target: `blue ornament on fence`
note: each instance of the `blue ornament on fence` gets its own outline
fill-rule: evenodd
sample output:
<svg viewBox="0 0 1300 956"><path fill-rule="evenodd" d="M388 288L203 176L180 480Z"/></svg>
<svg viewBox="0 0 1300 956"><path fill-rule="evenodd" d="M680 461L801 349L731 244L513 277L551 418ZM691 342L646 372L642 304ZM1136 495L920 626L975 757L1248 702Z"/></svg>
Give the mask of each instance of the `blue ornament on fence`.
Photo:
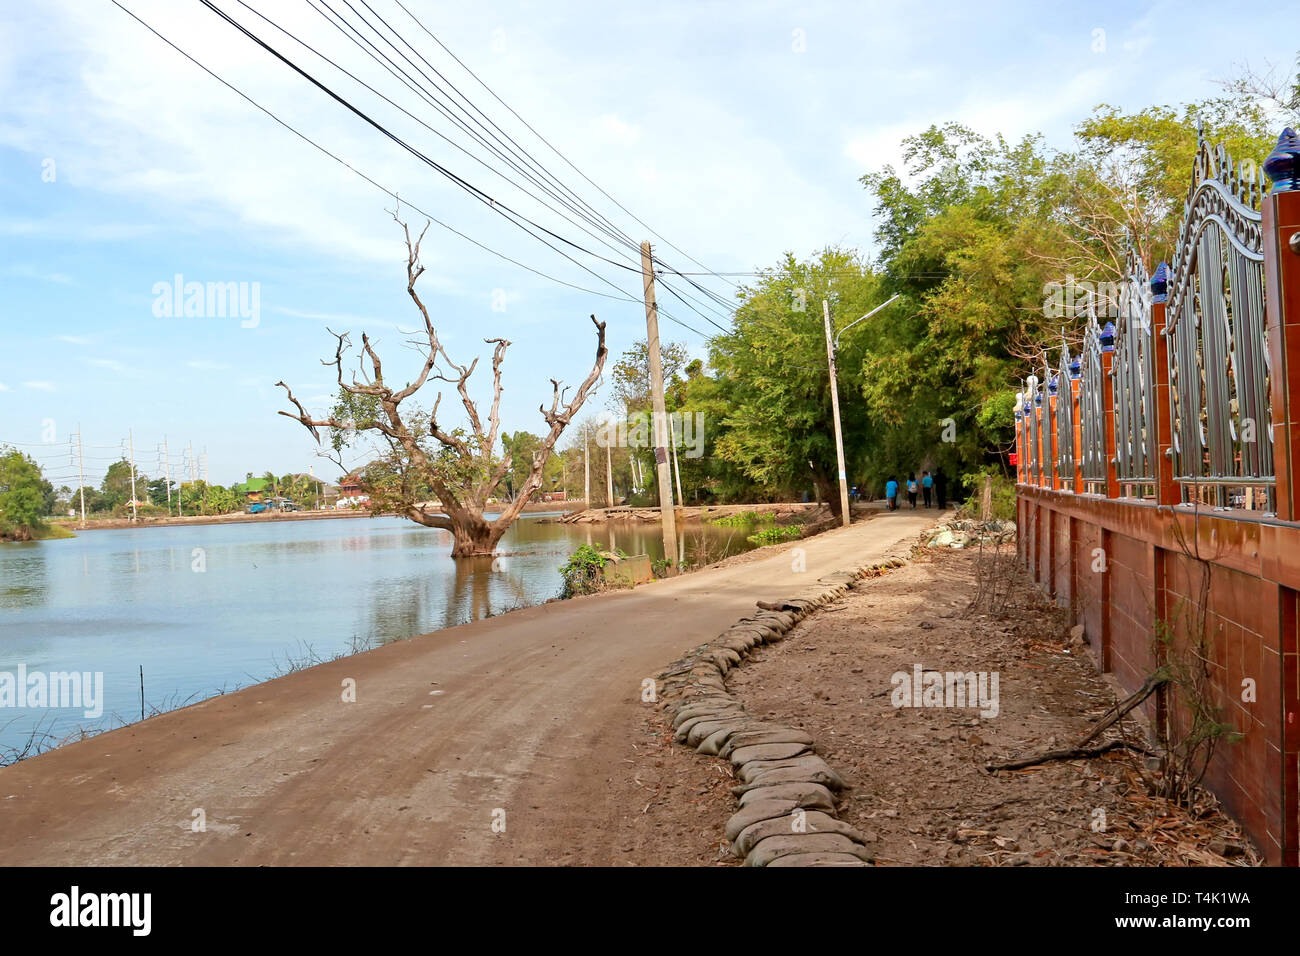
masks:
<svg viewBox="0 0 1300 956"><path fill-rule="evenodd" d="M1287 127L1282 132L1275 147L1264 162L1263 167L1265 173L1273 183L1272 193L1300 190L1300 138L1292 127Z"/></svg>

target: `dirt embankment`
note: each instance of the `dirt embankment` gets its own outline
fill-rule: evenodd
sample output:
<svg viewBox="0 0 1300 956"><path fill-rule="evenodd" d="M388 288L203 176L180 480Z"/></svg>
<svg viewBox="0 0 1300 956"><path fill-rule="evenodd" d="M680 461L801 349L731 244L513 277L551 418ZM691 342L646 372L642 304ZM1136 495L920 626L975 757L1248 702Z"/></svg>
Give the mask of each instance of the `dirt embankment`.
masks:
<svg viewBox="0 0 1300 956"><path fill-rule="evenodd" d="M260 523L328 519L365 518L373 517L368 510L362 509L324 509L287 512L268 511L257 514L241 512L218 515L200 515L161 517L142 517L138 520L127 518L89 518L83 528L78 518L59 518L52 522L60 527L76 531L121 528L138 528L239 523ZM523 514L563 512L575 508L574 504L562 502L538 502L528 507Z"/></svg>
<svg viewBox="0 0 1300 956"><path fill-rule="evenodd" d="M838 603L803 621L781 643L762 648L727 677L728 690L755 716L789 724L811 734L818 752L847 782L837 817L865 834L878 865L1256 865L1259 859L1239 828L1207 793L1193 811L1150 795L1141 778L1142 756L1119 750L1089 760L1055 761L1014 771L989 772L985 765L1078 740L1117 696L1084 651L1072 653L1063 614L1044 600L1008 558L1002 564L1005 604L995 613L969 607L979 588L979 551L917 550L912 564L861 583ZM626 835L630 845L675 848L659 856L662 863L739 865L726 846L722 827L736 808L731 765L671 742L671 728L658 715L645 717L637 750L640 812ZM910 680L918 664L926 671L998 674L997 708L895 705L902 674ZM1133 723L1126 733L1140 740L1142 729Z"/></svg>

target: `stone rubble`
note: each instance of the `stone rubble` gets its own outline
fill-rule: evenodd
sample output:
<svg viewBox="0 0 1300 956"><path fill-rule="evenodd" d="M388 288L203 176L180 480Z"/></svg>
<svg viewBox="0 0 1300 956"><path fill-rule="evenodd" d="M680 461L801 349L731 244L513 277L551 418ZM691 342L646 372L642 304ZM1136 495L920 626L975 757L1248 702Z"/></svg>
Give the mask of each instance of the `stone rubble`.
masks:
<svg viewBox="0 0 1300 956"><path fill-rule="evenodd" d="M957 519L931 527L921 535L922 542L928 547L948 547L954 549L977 546L981 543L994 545L1015 543L1017 531L1015 522L998 520L982 521L966 519Z"/></svg>

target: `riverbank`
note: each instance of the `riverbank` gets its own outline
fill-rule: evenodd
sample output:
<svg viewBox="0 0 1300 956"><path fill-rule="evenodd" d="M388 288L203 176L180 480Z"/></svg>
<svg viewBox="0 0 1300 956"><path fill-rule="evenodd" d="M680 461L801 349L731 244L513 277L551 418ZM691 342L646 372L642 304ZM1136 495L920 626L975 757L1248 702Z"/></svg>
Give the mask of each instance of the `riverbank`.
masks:
<svg viewBox="0 0 1300 956"><path fill-rule="evenodd" d="M782 600L808 580L868 562L924 530L932 515L893 513L756 554L755 558L616 592L531 607L395 643L201 702L0 769L0 790L7 798L0 820L0 864L213 864L652 863L668 862L675 849L654 838L627 849L629 828L641 811L636 780L655 770L640 723L655 706L642 698L644 686L665 664L752 611L756 600ZM193 832L194 808L204 808L206 830Z"/></svg>
<svg viewBox="0 0 1300 956"><path fill-rule="evenodd" d="M673 509L677 521L714 521L744 514L767 515L777 524L798 523L816 524L832 515L830 509L824 504L805 502L773 502L763 503L693 506L678 506ZM656 507L617 506L610 508L575 509L557 520L567 523L651 522L660 521L660 509ZM851 515L862 515L884 510L883 502L855 502L851 507Z"/></svg>
<svg viewBox="0 0 1300 956"><path fill-rule="evenodd" d="M105 529L165 527L244 523L259 523L329 519L366 518L376 517L364 509L322 509L287 512L271 511L253 514L244 511L218 515L201 515L129 518L88 518L83 527L79 518L58 518L49 520L51 526L74 532ZM522 516L563 512L575 506L564 502L537 502L527 508ZM68 537L65 533L54 537Z"/></svg>

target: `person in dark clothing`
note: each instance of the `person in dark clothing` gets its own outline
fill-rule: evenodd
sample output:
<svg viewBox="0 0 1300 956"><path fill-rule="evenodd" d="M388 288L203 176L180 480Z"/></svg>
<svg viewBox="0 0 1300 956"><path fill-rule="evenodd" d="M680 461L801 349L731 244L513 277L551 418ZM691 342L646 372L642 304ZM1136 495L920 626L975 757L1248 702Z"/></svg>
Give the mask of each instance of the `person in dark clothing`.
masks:
<svg viewBox="0 0 1300 956"><path fill-rule="evenodd" d="M933 481L937 502L937 507L942 510L946 507L946 479L940 471L936 470L933 476Z"/></svg>
<svg viewBox="0 0 1300 956"><path fill-rule="evenodd" d="M918 491L919 486L914 473L909 473L906 485L908 498L912 510L916 509Z"/></svg>
<svg viewBox="0 0 1300 956"><path fill-rule="evenodd" d="M932 506L932 485L933 481L932 477L928 471L924 471L921 480L921 485L924 507L928 509Z"/></svg>

